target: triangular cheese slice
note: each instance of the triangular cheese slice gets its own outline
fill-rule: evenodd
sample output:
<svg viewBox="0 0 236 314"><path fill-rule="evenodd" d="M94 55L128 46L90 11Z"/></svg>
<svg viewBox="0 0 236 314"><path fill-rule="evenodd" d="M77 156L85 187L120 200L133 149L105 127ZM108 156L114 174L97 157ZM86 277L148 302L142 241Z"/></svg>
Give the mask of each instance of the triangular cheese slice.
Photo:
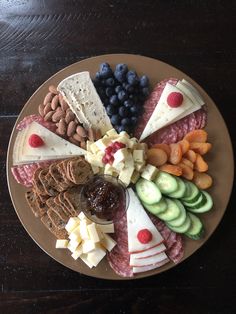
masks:
<svg viewBox="0 0 236 314"><path fill-rule="evenodd" d="M190 83L187 80L183 79L182 78L182 83L193 93L198 100L199 103L202 107L205 103L205 102L197 89Z"/></svg>
<svg viewBox="0 0 236 314"><path fill-rule="evenodd" d="M141 133L140 141L144 139L161 128L174 122L184 113L188 110L193 107L196 108L196 107L192 101L185 95L183 95L183 100L182 105L176 108L173 108L168 105L167 100L168 95L172 92L180 92L180 90L176 87L168 83L167 83L155 108L147 124L144 129L142 135Z"/></svg>
<svg viewBox="0 0 236 314"><path fill-rule="evenodd" d="M27 128L19 132L16 138L15 144L13 150L13 163L14 165L22 163L40 161L45 160L60 159L69 157L74 156L85 155L86 151L64 139L49 130L43 126L36 122L32 122ZM44 142L43 146L36 148L31 147L29 144L29 138L32 134L36 134L42 138Z"/></svg>
<svg viewBox="0 0 236 314"><path fill-rule="evenodd" d="M129 197L129 205L127 211L127 218L128 240L128 250L130 253L141 252L145 251L151 248L161 244L163 242L163 238L147 214L133 190L130 188L128 189ZM144 244L139 241L137 237L138 232L143 229L148 229L152 234L152 240L148 243Z"/></svg>
<svg viewBox="0 0 236 314"><path fill-rule="evenodd" d="M78 119L84 126L86 128L90 128L99 129L103 136L108 130L112 129L112 125L99 96L97 93L89 74L89 72L85 71L70 76L60 82L57 88L67 102L71 109L74 113Z"/></svg>
<svg viewBox="0 0 236 314"><path fill-rule="evenodd" d="M200 109L202 105L200 101L199 103L199 100L191 90L189 86L185 85L182 81L178 81L176 85L175 86L191 100L194 104L199 106Z"/></svg>

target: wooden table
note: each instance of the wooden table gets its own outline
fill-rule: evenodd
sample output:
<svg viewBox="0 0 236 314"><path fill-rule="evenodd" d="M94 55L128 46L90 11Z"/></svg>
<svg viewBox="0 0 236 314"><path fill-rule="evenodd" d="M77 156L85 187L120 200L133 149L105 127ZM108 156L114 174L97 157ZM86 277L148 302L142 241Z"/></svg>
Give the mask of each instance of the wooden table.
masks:
<svg viewBox="0 0 236 314"><path fill-rule="evenodd" d="M235 313L236 309L235 293L236 289L236 235L235 228L236 214L235 205L236 195L234 190L224 218L212 237L197 253L177 267L163 274L137 281L118 282L99 280L81 275L63 267L48 256L35 244L25 231L17 217L9 197L6 179L6 152L11 131L18 114L31 94L51 75L70 64L88 57L101 54L122 52L146 55L169 63L185 72L200 84L211 95L222 114L230 131L234 147L236 143L236 104L235 79L236 75L235 56L235 21L236 5L235 1L118 1L28 0L1 0L0 5L0 192L0 313L142 313L146 311L157 313Z"/></svg>

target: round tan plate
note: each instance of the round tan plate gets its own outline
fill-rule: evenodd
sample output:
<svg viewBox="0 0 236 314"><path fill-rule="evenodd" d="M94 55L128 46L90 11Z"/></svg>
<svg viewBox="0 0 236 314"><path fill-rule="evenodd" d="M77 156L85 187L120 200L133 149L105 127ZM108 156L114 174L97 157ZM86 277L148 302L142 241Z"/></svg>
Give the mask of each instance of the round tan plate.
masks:
<svg viewBox="0 0 236 314"><path fill-rule="evenodd" d="M200 86L184 73L169 65L154 59L136 55L120 54L114 54L112 55L104 55L88 59L82 61L71 65L57 73L45 82L32 96L25 105L18 118L16 124L26 116L33 113L37 113L37 106L43 101L44 97L48 91L48 86L52 84L56 85L64 78L77 72L88 70L93 77L98 70L99 64L103 62L108 62L113 66L119 63L127 63L130 69L135 69L139 75L146 74L149 76L152 86L164 78L175 77L179 79L185 78L198 88L202 95L208 107L208 123L206 129L209 134L209 140L213 145L212 151L208 154L207 159L209 163L209 173L214 177L214 185L209 191L213 198L214 202L214 209L209 213L201 215L206 231L205 237L199 241L194 241L184 237L185 254L183 260L187 258L195 252L212 234L222 218L227 206L229 199L233 182L234 166L232 147L228 131L224 121L216 106L212 100ZM81 273L98 278L118 280L125 279L117 276L109 266L105 258L96 268L90 269L82 262L73 260L67 250L63 250L55 249L56 239L44 226L39 219L35 218L27 204L24 197L25 188L16 183L11 173L13 147L17 132L14 126L8 150L7 171L9 189L16 212L22 224L34 241L48 254L57 261L67 267ZM132 278L140 278L154 275L176 266L172 263L158 269L149 272L136 275Z"/></svg>

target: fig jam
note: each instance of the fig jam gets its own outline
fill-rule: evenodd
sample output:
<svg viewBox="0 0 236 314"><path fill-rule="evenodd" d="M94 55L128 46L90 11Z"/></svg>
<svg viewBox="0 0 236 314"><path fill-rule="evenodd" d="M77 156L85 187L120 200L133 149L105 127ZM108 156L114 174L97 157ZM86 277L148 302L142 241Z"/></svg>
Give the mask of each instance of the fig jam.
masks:
<svg viewBox="0 0 236 314"><path fill-rule="evenodd" d="M117 179L110 176L97 176L85 186L83 190L83 197L86 202L86 209L89 210L91 215L96 215L98 218L103 219L112 220L117 213L117 211L124 212L125 208L125 191L124 187L117 182Z"/></svg>

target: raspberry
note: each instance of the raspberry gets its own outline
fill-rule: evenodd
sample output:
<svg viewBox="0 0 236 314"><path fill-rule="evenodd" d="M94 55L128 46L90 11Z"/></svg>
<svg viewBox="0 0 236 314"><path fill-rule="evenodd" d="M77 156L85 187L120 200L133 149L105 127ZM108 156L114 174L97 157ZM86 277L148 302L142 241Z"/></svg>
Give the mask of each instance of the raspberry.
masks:
<svg viewBox="0 0 236 314"><path fill-rule="evenodd" d="M144 244L149 243L152 239L152 233L147 229L143 229L139 231L137 235L138 240L142 243Z"/></svg>
<svg viewBox="0 0 236 314"><path fill-rule="evenodd" d="M167 102L169 106L174 108L178 107L182 104L183 100L183 95L181 93L177 92L172 92L168 95L167 100Z"/></svg>
<svg viewBox="0 0 236 314"><path fill-rule="evenodd" d="M111 154L112 152L112 146L108 146L107 148L106 146L105 153L107 154Z"/></svg>
<svg viewBox="0 0 236 314"><path fill-rule="evenodd" d="M116 141L116 142L113 143L114 146L116 150L118 150L122 148L125 148L126 146L124 143Z"/></svg>
<svg viewBox="0 0 236 314"><path fill-rule="evenodd" d="M36 134L32 134L29 138L28 141L30 146L34 148L37 148L44 145L44 142L42 138Z"/></svg>
<svg viewBox="0 0 236 314"><path fill-rule="evenodd" d="M104 155L102 159L102 162L105 164L109 163L108 162L107 155Z"/></svg>

